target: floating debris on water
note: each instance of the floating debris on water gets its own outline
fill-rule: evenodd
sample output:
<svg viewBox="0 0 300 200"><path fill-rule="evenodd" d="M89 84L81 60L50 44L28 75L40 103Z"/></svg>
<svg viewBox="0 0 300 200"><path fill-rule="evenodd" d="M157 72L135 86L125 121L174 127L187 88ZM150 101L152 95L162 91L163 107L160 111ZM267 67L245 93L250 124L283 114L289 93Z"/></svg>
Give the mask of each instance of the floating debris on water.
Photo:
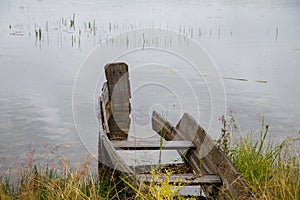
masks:
<svg viewBox="0 0 300 200"><path fill-rule="evenodd" d="M221 78L231 80L244 81L250 81L248 79L242 78L237 78L227 77L223 77Z"/></svg>
<svg viewBox="0 0 300 200"><path fill-rule="evenodd" d="M263 83L267 83L267 81L265 80L257 80L254 82Z"/></svg>

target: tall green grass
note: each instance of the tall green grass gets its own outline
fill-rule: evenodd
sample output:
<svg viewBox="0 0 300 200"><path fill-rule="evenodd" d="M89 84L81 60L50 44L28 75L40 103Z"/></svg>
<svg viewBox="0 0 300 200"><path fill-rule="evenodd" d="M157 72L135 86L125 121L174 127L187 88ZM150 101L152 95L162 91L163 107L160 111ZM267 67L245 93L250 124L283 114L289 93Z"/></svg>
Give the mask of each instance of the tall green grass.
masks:
<svg viewBox="0 0 300 200"><path fill-rule="evenodd" d="M41 166L33 165L32 161L35 155L31 155L26 165L22 170L20 176L15 183L11 183L9 176L1 176L0 193L0 200L13 199L26 199L30 200L41 199L73 199L87 200L92 199L127 199L131 196L129 187L126 186L124 182L118 179L118 173L111 169L103 165L99 165L99 172L91 171L91 159L89 158L79 166L75 168L71 168L69 165L69 161L64 160L62 156L56 157L59 159L54 162L60 162L60 165L54 168L50 168L47 166Z"/></svg>
<svg viewBox="0 0 300 200"><path fill-rule="evenodd" d="M234 165L241 174L243 179L249 187L255 199L291 199L300 200L300 165L299 148L293 143L300 138L290 139L286 139L279 144L275 145L266 140L267 136L269 133L269 125L265 125L263 117L260 130L257 132L259 135L258 140L254 139L255 135L249 133L244 136L237 137L237 135L235 131L238 126L234 125L235 121L230 120L229 125L226 130L230 130L223 134L227 137L230 134L230 141L223 140L221 136L221 148L228 147L230 142L230 147L225 151L232 160ZM227 141L227 145L223 144ZM235 128L232 127L233 124Z"/></svg>

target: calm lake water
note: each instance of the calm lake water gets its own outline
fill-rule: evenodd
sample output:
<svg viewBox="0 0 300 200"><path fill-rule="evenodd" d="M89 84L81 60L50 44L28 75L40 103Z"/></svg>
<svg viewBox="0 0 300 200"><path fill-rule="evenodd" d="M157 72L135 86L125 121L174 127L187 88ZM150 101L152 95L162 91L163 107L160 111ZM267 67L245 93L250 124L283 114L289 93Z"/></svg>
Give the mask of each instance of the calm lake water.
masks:
<svg viewBox="0 0 300 200"><path fill-rule="evenodd" d="M97 132L84 135L78 134L74 125L72 109L72 95L74 83L79 69L84 60L93 49L108 38L126 31L147 27L155 27L178 32L197 42L205 48L217 67L225 89L225 111L234 113L243 131L248 132L251 128L254 132L259 128L262 116L266 117L265 122L271 126L269 140L277 142L289 137L300 137L300 78L300 0L268 1L255 0L246 2L237 0L219 1L176 0L172 1L138 1L134 0L126 1L117 0L103 1L56 0L50 1L16 0L0 0L0 117L0 171L5 171L10 167L20 163L30 149L33 149L42 161L49 150L58 145L65 147L62 151L67 151L71 160L77 161L83 158L89 153L97 154ZM183 112L193 112L196 108L182 106L191 104L188 98L176 100L176 95L152 84L152 87L133 90L133 112L137 123L142 126L149 124L149 109L165 109L171 122L176 123ZM201 118L196 117L213 138L217 138L220 131L219 118L223 111L211 115L210 95L205 85L197 85L196 75L188 74L184 77L200 91L195 92L201 100L197 112L201 112ZM182 73L188 71L186 66L162 53L148 51L146 56L140 53L124 56L122 60L129 61L130 67L141 66L145 61L154 63L168 61L170 65L174 66L174 71ZM154 80L158 77L167 80L172 80L168 83L179 88L184 87L168 75L173 69L146 65L131 71L133 89L140 79Z"/></svg>

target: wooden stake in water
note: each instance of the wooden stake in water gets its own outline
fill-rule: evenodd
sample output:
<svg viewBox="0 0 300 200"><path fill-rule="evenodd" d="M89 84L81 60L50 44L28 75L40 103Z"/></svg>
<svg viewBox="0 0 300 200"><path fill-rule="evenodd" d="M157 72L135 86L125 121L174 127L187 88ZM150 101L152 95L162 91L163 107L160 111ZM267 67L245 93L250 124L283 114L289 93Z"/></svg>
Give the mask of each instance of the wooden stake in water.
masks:
<svg viewBox="0 0 300 200"><path fill-rule="evenodd" d="M276 27L276 42L278 38L278 27Z"/></svg>

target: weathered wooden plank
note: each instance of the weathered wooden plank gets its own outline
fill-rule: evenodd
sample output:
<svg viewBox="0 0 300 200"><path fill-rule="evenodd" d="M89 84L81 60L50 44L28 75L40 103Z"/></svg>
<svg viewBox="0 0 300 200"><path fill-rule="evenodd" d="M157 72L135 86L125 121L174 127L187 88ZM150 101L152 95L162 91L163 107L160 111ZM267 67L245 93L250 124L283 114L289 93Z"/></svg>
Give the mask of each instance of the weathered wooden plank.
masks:
<svg viewBox="0 0 300 200"><path fill-rule="evenodd" d="M211 171L215 171L220 176L223 183L226 188L230 194L232 198L237 199L250 199L250 192L248 188L242 180L239 173L236 170L231 162L215 143L212 139L200 125L196 121L191 115L185 113L176 127L176 130L187 138L194 137L190 134L195 132L195 136L193 142L197 148L198 155L203 161Z"/></svg>
<svg viewBox="0 0 300 200"><path fill-rule="evenodd" d="M144 169L146 170L142 172L148 172L152 169L159 169L163 167L173 165L180 164L184 163L183 162L180 156L180 155L177 154L175 150L162 150L164 151L156 150L117 150L118 154L123 158L127 165L133 168L134 170L138 168L141 169L145 168ZM159 158L160 156L161 154L161 159Z"/></svg>
<svg viewBox="0 0 300 200"><path fill-rule="evenodd" d="M201 186L199 185L192 185L188 186L182 185L180 186L174 186L170 187L172 190L177 191L177 195L180 196L188 196L191 197L189 196L197 197L195 196L199 197L201 196L205 199L206 199L205 195ZM201 199L200 197L199 199Z"/></svg>
<svg viewBox="0 0 300 200"><path fill-rule="evenodd" d="M111 63L106 65L105 67L105 71L110 98L111 100L112 96L115 100L113 101L121 101L121 102L125 101L131 97L130 89L130 85L128 79L129 79L128 70L128 65L125 63L120 62L118 63Z"/></svg>
<svg viewBox="0 0 300 200"><path fill-rule="evenodd" d="M195 146L189 141L163 141L163 143L164 144L160 145L160 141L138 141L140 142L132 141L127 141L123 140L125 141L112 141L113 144L115 148L120 149L124 149L131 150L133 149L137 150L141 149L156 150L173 150L182 149L195 148Z"/></svg>
<svg viewBox="0 0 300 200"><path fill-rule="evenodd" d="M173 140L175 136L178 133L174 132L174 128L172 124L171 124L158 113L159 112L153 111L152 116L152 129L168 141Z"/></svg>
<svg viewBox="0 0 300 200"><path fill-rule="evenodd" d="M115 111L118 112L129 112L131 111L131 107L130 102L126 102L124 103L116 103L112 104L112 111L115 112Z"/></svg>
<svg viewBox="0 0 300 200"><path fill-rule="evenodd" d="M130 85L129 81L128 68L127 64L123 63L113 63L105 65L105 73L107 81L103 86L102 97L105 108L102 110L106 113L107 119L107 123L110 130L107 134L110 140L122 140L127 139L130 125L130 118L129 116L131 111L130 102Z"/></svg>
<svg viewBox="0 0 300 200"><path fill-rule="evenodd" d="M184 185L187 184L191 185L196 184L221 184L221 180L219 176L217 175L205 175L197 177L193 174L189 173L187 174L172 174L168 176L165 174L156 175L148 174L138 174L136 175L138 180L139 180L146 183L155 182L165 182L167 177L170 179L168 181L171 183L177 183L179 182Z"/></svg>
<svg viewBox="0 0 300 200"><path fill-rule="evenodd" d="M125 77L121 77L118 82L114 85L108 84L108 88L110 96L110 98L113 102L118 103L127 103L131 97L130 94L130 86L127 78Z"/></svg>
<svg viewBox="0 0 300 200"><path fill-rule="evenodd" d="M111 118L109 121L109 126L111 131L112 131L112 127L128 129L130 124L131 119L128 116L126 120L126 118L122 118L122 120L120 119L119 121L118 118L116 123L115 118Z"/></svg>
<svg viewBox="0 0 300 200"><path fill-rule="evenodd" d="M158 112L154 111L153 110L152 117L152 129L158 133L161 136L168 141L172 141L185 140L170 123L161 116ZM199 158L187 153L186 151L178 150L178 152L191 166L195 171L200 173L202 174L206 174L208 173L206 169L199 165L201 163ZM191 141L193 140L188 140Z"/></svg>
<svg viewBox="0 0 300 200"><path fill-rule="evenodd" d="M112 113L112 117L116 120L118 120L115 122L128 121L129 119L129 112L128 110L126 111L113 111Z"/></svg>
<svg viewBox="0 0 300 200"><path fill-rule="evenodd" d="M117 83L122 76L127 76L126 78L128 79L128 65L126 63L122 62L117 62L115 63L110 63L106 65L105 66L105 73L108 83L112 85Z"/></svg>
<svg viewBox="0 0 300 200"><path fill-rule="evenodd" d="M122 121L120 121L120 119L114 117L110 117L110 118L108 121L109 130L110 130L108 134L109 139L114 140L122 140L127 139L130 126L130 121L131 121L128 115L127 116L127 117L122 118ZM117 121L117 122L115 121L116 119Z"/></svg>
<svg viewBox="0 0 300 200"><path fill-rule="evenodd" d="M171 165L177 164L176 165L180 164L184 164L184 162L182 161L175 161L177 162L172 162L160 164L154 164L150 165L145 164L141 165L130 166L135 173L144 173L149 172L156 169L163 169Z"/></svg>

